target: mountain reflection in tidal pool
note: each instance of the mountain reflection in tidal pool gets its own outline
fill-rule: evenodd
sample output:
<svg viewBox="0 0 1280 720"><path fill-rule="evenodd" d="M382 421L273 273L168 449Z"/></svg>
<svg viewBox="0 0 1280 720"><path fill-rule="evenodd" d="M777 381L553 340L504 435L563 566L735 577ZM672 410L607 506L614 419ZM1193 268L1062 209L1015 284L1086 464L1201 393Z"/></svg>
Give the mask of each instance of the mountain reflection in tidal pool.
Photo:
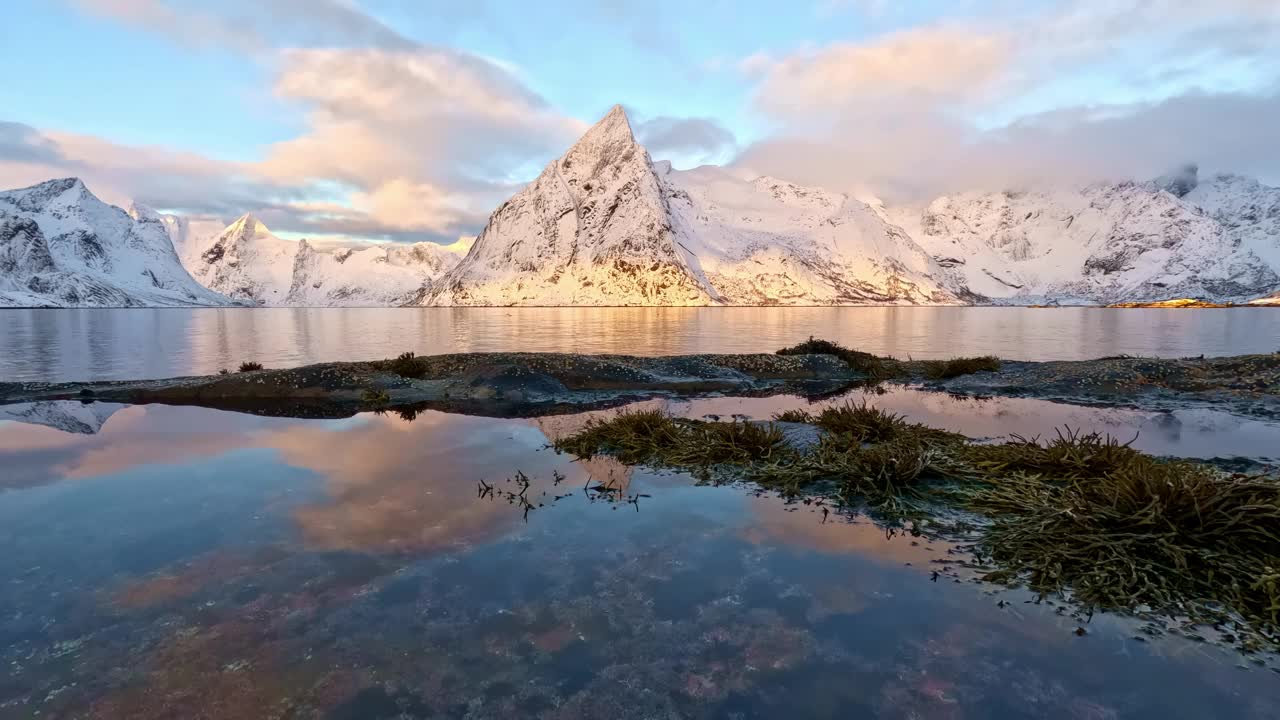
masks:
<svg viewBox="0 0 1280 720"><path fill-rule="evenodd" d="M193 408L48 403L14 408L0 425L0 609L0 718L473 718L786 717L967 718L1272 718L1280 716L1280 677L1232 653L1172 636L1137 641L1134 621L1098 615L1082 638L1072 632L1081 621L1056 602L1026 603L1031 594L951 578L943 561L955 557L945 544L885 532L865 518L841 519L742 488L696 486L687 475L627 468L605 458L580 463L546 448L547 439L580 426L588 415L505 421L424 411L411 421L389 413L326 421L266 418ZM973 436L1035 431L1059 421L1131 435L1136 426L1153 451L1197 455L1233 442L1232 453L1261 458L1280 444L1277 426L1198 415L1177 418L1012 400L964 401L906 389L866 396L873 402L935 424L958 424ZM726 398L664 403L687 416L742 414L758 418L806 403L798 398Z"/></svg>

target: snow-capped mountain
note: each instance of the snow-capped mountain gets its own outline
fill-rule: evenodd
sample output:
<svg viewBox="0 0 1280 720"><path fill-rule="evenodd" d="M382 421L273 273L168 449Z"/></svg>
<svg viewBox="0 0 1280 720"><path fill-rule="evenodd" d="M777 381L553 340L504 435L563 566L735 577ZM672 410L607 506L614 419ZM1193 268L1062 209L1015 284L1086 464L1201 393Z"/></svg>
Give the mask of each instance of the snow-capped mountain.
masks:
<svg viewBox="0 0 1280 720"><path fill-rule="evenodd" d="M680 172L652 158L636 140L622 107L615 107L571 148L494 212L474 244L385 244L332 250L278 237L251 214L226 226L216 219L163 215L136 204L128 213L100 202L77 180L59 180L0 194L0 305L107 306L247 304L293 306L500 305L585 305L1092 304L1143 303L1179 298L1280 305L1280 190L1234 174L1202 178L1191 164L1152 181L1102 184L1049 191L958 193L917 205L898 206L766 177L748 180L711 165Z"/></svg>
<svg viewBox="0 0 1280 720"><path fill-rule="evenodd" d="M711 166L678 173L667 163L654 163L636 140L624 111L617 105L561 157L549 164L538 178L495 211L470 254L419 300L425 305L651 305L901 303L955 303L959 298L934 279L941 268L903 232L887 224L864 204L843 195L804 188L768 178L747 182Z"/></svg>
<svg viewBox="0 0 1280 720"><path fill-rule="evenodd" d="M267 306L399 306L417 298L433 280L455 265L470 246L462 242L447 246L427 242L410 245L382 245L321 251L306 240L294 241L279 238L254 216L246 214L212 237L206 228L183 227L177 219L169 222L170 231L179 234L174 241L183 248L187 267L202 284L236 299Z"/></svg>
<svg viewBox="0 0 1280 720"><path fill-rule="evenodd" d="M950 274L949 287L964 288L993 302L1019 304L1050 302L1100 304L1192 297L1224 301L1245 301L1280 288L1280 262L1269 262L1280 249L1280 244L1265 238L1253 227L1232 229L1235 208L1212 213L1194 203L1197 191L1194 169L1151 183L1096 184L1077 191L976 193L939 197L923 208L884 208L883 215L914 237Z"/></svg>
<svg viewBox="0 0 1280 720"><path fill-rule="evenodd" d="M99 200L76 178L52 180L28 188L0 192L0 307L77 307L214 306L234 304L229 299L198 284L183 267L175 253L165 227L155 215L133 215Z"/></svg>
<svg viewBox="0 0 1280 720"><path fill-rule="evenodd" d="M1190 297L1242 303L1280 289L1280 191L1240 177L1218 176L1202 184L1193 165L1149 183L1115 183L1051 192L967 193L941 197L921 206L886 207L879 202L763 177L747 181L715 166L675 172L667 162L654 163L635 140L623 109L616 107L534 181L494 212L471 254L420 298L421 305L682 305L1047 303L1109 304Z"/></svg>
<svg viewBox="0 0 1280 720"><path fill-rule="evenodd" d="M622 108L616 107L585 134L565 155L548 165L537 178L494 212L468 256L454 269L444 275L422 299L423 304L458 305L705 305L720 301L718 293L693 267L690 249L679 246L666 197L646 151L636 143Z"/></svg>
<svg viewBox="0 0 1280 720"><path fill-rule="evenodd" d="M206 216L159 214L152 210L135 205L132 212L146 212L158 216L166 229L176 252L184 267L191 268L195 266L195 261L228 226L223 219Z"/></svg>

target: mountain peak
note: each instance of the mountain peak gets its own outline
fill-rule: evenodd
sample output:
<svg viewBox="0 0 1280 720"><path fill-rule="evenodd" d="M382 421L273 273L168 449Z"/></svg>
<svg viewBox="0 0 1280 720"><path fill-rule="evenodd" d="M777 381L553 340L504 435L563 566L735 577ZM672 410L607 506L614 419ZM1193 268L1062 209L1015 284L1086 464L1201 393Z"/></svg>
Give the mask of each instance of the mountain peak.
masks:
<svg viewBox="0 0 1280 720"><path fill-rule="evenodd" d="M228 226L226 231L230 234L251 236L271 234L269 230L253 213L245 213Z"/></svg>
<svg viewBox="0 0 1280 720"><path fill-rule="evenodd" d="M161 215L155 210L146 205L136 202L131 203L127 212L132 219L138 222L161 222Z"/></svg>
<svg viewBox="0 0 1280 720"><path fill-rule="evenodd" d="M52 179L27 188L28 190L39 191L51 195L60 195L66 192L76 190L85 191L87 188L79 177L65 177Z"/></svg>
<svg viewBox="0 0 1280 720"><path fill-rule="evenodd" d="M1198 165L1194 163L1186 163L1173 171L1157 178L1153 182L1157 188L1168 192L1178 198L1184 197L1198 186Z"/></svg>
<svg viewBox="0 0 1280 720"><path fill-rule="evenodd" d="M625 111L621 105L614 105L609 112L605 115L584 133L567 154L571 154L577 151L589 150L594 152L602 150L617 150L620 146L636 144L635 138L628 118Z"/></svg>

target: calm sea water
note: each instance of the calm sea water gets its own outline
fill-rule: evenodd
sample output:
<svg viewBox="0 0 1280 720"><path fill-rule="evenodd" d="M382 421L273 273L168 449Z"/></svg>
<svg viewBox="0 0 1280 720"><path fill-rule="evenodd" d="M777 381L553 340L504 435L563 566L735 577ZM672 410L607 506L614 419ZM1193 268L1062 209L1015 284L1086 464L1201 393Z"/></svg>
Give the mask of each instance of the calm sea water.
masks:
<svg viewBox="0 0 1280 720"><path fill-rule="evenodd" d="M769 351L814 336L836 340L862 350L901 357L932 358L989 353L1012 359L1081 359L1120 354L1163 356L1218 355L1276 351L1280 346L1280 311L1265 308L1221 310L1153 310L885 307L842 308L536 308L80 310L0 310L0 381L126 379L212 373L250 359L276 368L322 361L385 358L409 350L422 354L475 351L567 351L655 355L680 353Z"/></svg>
<svg viewBox="0 0 1280 720"><path fill-rule="evenodd" d="M524 718L655 718L1274 718L1280 716L1280 676L1209 644L1141 634L1133 621L1100 614L1086 621L1055 602L950 576L955 548L888 532L862 517L840 518L740 488L697 486L691 477L627 468L605 458L580 463L546 449L547 440L580 427L588 415L504 420L424 412L413 419L367 414L339 421L265 418L195 408L50 403L9 408L0 432L0 718ZM902 388L852 397L977 436L1038 432L1060 423L1130 435L1155 452L1204 456L1220 448L1260 457L1280 446L1280 428L1205 412L1164 416L1013 399L967 400ZM806 401L783 397L666 401L666 409L689 416L740 414L760 419ZM518 499L517 471L528 477L527 505ZM598 483L620 489L615 496L590 491Z"/></svg>

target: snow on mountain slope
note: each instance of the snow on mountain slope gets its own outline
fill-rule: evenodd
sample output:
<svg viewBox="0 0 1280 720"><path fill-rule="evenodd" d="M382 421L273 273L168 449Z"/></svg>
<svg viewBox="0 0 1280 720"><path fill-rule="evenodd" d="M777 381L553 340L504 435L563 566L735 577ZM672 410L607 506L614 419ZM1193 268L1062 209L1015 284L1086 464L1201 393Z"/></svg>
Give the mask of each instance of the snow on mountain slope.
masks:
<svg viewBox="0 0 1280 720"><path fill-rule="evenodd" d="M1153 184L1123 183L1091 186L1079 191L967 194L940 197L923 208L886 208L885 215L903 228L952 274L952 287L963 287L994 302L1016 304L1051 302L1102 304L1187 297L1240 302L1280 287L1280 274L1263 257L1234 241L1221 222L1190 203Z"/></svg>
<svg viewBox="0 0 1280 720"><path fill-rule="evenodd" d="M1251 252L1265 260L1273 270L1280 274L1280 188L1266 186L1253 179L1236 175L1220 174L1198 183L1184 196L1184 200L1201 208L1223 226L1228 237L1243 250Z"/></svg>
<svg viewBox="0 0 1280 720"><path fill-rule="evenodd" d="M616 305L811 304L909 302L957 303L957 297L931 277L938 265L903 232L888 225L864 204L841 195L762 178L748 183L714 167L675 173L667 163L652 163L646 150L636 142L624 111L616 106L560 158L548 165L538 178L495 211L466 259L439 280L421 303L443 305Z"/></svg>
<svg viewBox="0 0 1280 720"><path fill-rule="evenodd" d="M292 283L294 258L299 248L298 243L281 239L275 236L253 215L247 213L225 228L198 256L189 261L188 269L197 280L207 287L236 299L260 305L284 304Z"/></svg>
<svg viewBox="0 0 1280 720"><path fill-rule="evenodd" d="M397 306L409 303L430 287L432 281L457 264L463 255L440 244L426 242L409 245L382 245L359 249L341 249L330 252L318 252L303 240L294 261L293 278L286 304L307 306L328 305Z"/></svg>
<svg viewBox="0 0 1280 720"><path fill-rule="evenodd" d="M690 252L693 266L705 277L725 303L738 305L907 303L954 304L959 299L938 282L943 269L902 230L887 223L866 204L843 195L765 177L746 182L719 168L707 166L684 172L672 171L667 163L656 164L666 192L679 245Z"/></svg>
<svg viewBox="0 0 1280 720"><path fill-rule="evenodd" d="M549 164L535 180L496 210L465 259L418 301L423 304L452 305L706 305L720 300L704 278L694 273L687 262L687 252L677 247L666 202L647 151L636 142L623 108L616 106L560 158Z"/></svg>
<svg viewBox="0 0 1280 720"><path fill-rule="evenodd" d="M199 285L181 265L162 222L152 215L132 217L122 209L99 201L77 178L51 180L28 188L0 192L0 306L74 307L211 306L232 304L228 299Z"/></svg>
<svg viewBox="0 0 1280 720"><path fill-rule="evenodd" d="M188 268L200 283L234 298L260 305L279 306L395 306L405 304L420 296L434 279L457 264L469 245L456 243L450 247L427 242L410 245L382 245L321 251L305 240L293 241L279 238L254 216L245 214L210 241L201 241L199 234L188 235ZM181 229L176 221L169 227Z"/></svg>
<svg viewBox="0 0 1280 720"><path fill-rule="evenodd" d="M216 217L162 214L135 204L132 213L150 213L158 216L168 232L176 253L186 268L192 267L195 261L223 232L227 226L226 222Z"/></svg>

